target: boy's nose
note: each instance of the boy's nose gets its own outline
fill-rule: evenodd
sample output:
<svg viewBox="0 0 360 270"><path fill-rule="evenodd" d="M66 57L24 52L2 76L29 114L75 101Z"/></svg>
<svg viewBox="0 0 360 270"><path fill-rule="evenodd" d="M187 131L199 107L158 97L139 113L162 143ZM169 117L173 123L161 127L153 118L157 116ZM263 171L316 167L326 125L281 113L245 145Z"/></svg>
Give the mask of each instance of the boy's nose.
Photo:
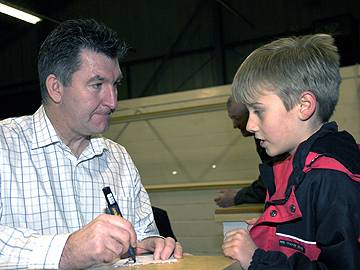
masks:
<svg viewBox="0 0 360 270"><path fill-rule="evenodd" d="M256 123L256 122L251 115L250 113L249 118L246 125L246 130L251 133L255 133L258 129L258 127Z"/></svg>

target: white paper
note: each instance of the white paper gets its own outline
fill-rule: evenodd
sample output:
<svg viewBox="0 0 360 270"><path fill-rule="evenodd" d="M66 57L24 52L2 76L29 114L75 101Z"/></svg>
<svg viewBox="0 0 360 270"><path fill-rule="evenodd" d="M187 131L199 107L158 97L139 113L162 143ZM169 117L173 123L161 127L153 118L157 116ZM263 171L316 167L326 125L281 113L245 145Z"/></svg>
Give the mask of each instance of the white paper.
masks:
<svg viewBox="0 0 360 270"><path fill-rule="evenodd" d="M148 254L146 255L142 255L136 256L136 263L133 263L132 259L130 258L125 259L121 259L117 261L113 264L113 267L118 267L116 268L122 267L120 268L131 266L143 265L152 264L172 263L179 261L173 257L168 258L170 259L164 260L154 260L153 258L153 254Z"/></svg>

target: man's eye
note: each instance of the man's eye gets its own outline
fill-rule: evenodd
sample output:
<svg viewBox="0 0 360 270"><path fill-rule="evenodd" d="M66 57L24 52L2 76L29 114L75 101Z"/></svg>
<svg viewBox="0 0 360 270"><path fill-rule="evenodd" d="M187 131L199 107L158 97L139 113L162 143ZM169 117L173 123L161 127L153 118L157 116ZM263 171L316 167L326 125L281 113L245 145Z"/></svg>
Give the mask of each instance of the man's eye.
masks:
<svg viewBox="0 0 360 270"><path fill-rule="evenodd" d="M95 83L97 84L93 84L92 87L97 90L100 90L102 86L102 83Z"/></svg>

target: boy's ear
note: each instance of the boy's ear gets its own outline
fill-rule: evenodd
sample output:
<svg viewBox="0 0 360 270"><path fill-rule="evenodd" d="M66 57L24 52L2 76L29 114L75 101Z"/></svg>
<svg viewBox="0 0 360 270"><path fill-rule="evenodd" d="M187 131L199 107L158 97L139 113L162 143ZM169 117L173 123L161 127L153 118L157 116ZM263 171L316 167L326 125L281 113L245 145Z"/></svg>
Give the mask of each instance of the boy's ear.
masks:
<svg viewBox="0 0 360 270"><path fill-rule="evenodd" d="M305 91L300 95L299 108L299 118L303 121L305 121L309 119L315 113L317 104L316 96L310 91Z"/></svg>
<svg viewBox="0 0 360 270"><path fill-rule="evenodd" d="M54 103L60 103L62 98L63 92L63 86L61 82L59 80L54 74L50 74L47 78L45 84L46 82L46 86L48 93L49 96Z"/></svg>

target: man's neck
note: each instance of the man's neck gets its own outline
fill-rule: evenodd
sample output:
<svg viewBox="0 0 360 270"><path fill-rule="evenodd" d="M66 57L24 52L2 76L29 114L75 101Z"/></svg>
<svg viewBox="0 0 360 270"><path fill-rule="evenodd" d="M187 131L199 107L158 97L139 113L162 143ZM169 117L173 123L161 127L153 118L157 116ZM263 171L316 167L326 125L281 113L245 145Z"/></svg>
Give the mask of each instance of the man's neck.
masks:
<svg viewBox="0 0 360 270"><path fill-rule="evenodd" d="M68 146L73 154L78 158L88 145L89 145L90 141L90 136L84 136L80 134L78 134L69 128L63 120L64 119L59 119L51 108L44 106L45 110L47 116L54 128L56 132L56 133L64 144Z"/></svg>

